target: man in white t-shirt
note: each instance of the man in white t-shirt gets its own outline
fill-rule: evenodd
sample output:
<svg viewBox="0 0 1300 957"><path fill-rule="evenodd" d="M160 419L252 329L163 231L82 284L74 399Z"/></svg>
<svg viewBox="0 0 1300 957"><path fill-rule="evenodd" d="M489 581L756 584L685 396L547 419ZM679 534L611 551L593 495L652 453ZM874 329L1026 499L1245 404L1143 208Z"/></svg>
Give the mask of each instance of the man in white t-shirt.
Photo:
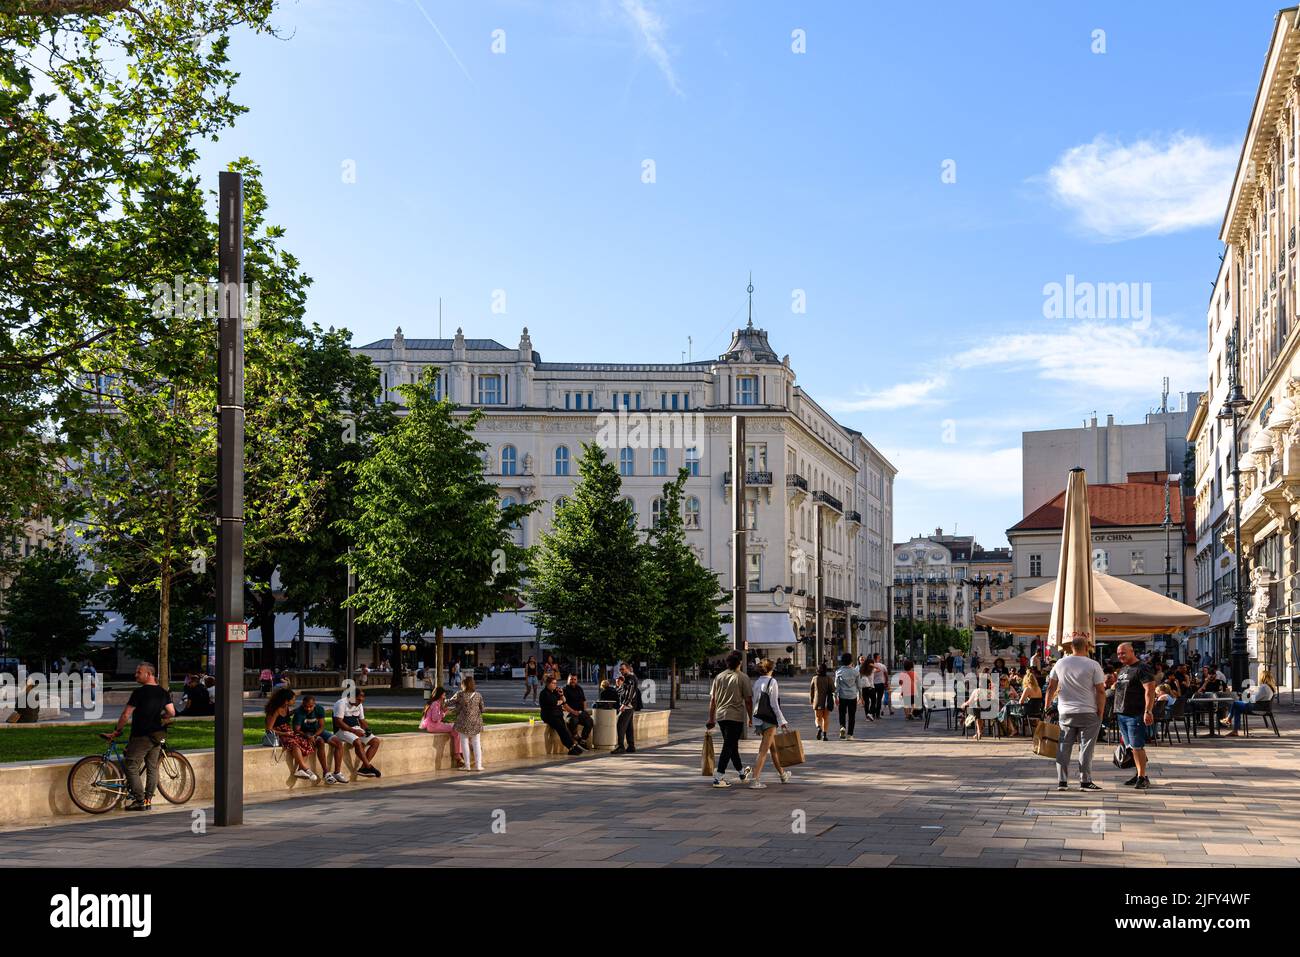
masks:
<svg viewBox="0 0 1300 957"><path fill-rule="evenodd" d="M333 709L333 721L335 733L345 746L354 748L360 766L356 774L379 778L381 774L371 761L381 745L380 739L371 732L365 718L364 704L366 692L358 687L350 694L346 692L336 702Z"/></svg>
<svg viewBox="0 0 1300 957"><path fill-rule="evenodd" d="M1094 750L1101 730L1105 704L1105 676L1100 664L1088 656L1089 644L1086 639L1076 639L1071 643L1072 653L1057 661L1050 672L1044 707L1049 710L1055 702L1058 709L1061 734L1057 752L1058 790L1068 790L1068 771L1071 752L1076 741L1080 741L1080 781L1082 790L1102 790L1091 779L1091 768Z"/></svg>

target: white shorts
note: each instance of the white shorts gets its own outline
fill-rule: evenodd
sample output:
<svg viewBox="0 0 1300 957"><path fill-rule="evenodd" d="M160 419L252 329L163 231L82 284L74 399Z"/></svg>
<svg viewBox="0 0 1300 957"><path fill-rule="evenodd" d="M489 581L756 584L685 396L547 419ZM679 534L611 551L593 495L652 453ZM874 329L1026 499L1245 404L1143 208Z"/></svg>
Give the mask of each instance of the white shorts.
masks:
<svg viewBox="0 0 1300 957"><path fill-rule="evenodd" d="M362 743L368 745L371 741L376 740L376 736L370 733L359 733L344 730L336 732L336 736L343 741L345 745L351 745L359 740Z"/></svg>

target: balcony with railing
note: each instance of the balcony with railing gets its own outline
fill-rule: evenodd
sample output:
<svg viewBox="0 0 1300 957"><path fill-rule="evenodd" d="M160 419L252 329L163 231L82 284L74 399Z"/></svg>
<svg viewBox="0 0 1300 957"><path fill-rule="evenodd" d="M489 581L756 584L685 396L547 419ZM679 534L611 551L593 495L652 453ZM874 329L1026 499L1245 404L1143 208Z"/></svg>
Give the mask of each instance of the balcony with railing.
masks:
<svg viewBox="0 0 1300 957"><path fill-rule="evenodd" d="M841 501L824 491L815 491L813 495L814 500L826 505L841 513L843 512L843 506Z"/></svg>
<svg viewBox="0 0 1300 957"><path fill-rule="evenodd" d="M744 474L744 482L746 486L770 486L772 483L772 471L747 471ZM732 473L728 471L723 473L723 482L724 486L731 486Z"/></svg>
<svg viewBox="0 0 1300 957"><path fill-rule="evenodd" d="M857 511L850 511L846 513L846 517L849 521L860 525L862 522L860 513Z"/></svg>
<svg viewBox="0 0 1300 957"><path fill-rule="evenodd" d="M788 489L796 489L806 493L809 489L807 480L801 475L794 473L788 473L786 479L786 485Z"/></svg>

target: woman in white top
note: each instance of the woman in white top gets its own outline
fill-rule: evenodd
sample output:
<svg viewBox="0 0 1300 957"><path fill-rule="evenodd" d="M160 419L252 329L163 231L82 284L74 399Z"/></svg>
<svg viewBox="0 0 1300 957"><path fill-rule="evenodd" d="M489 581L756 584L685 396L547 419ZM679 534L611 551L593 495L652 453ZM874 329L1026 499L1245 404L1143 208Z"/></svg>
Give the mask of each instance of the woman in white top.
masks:
<svg viewBox="0 0 1300 957"><path fill-rule="evenodd" d="M758 757L754 765L750 789L760 789L768 787L759 780L766 759L770 756L772 765L783 783L790 781L790 773L781 767L772 746L777 728L785 729L789 726L781 709L777 682L772 676L774 665L770 659L765 658L757 664L761 676L753 682L752 690L754 703L753 726L761 735Z"/></svg>
<svg viewBox="0 0 1300 957"><path fill-rule="evenodd" d="M1230 716L1224 718L1220 723L1225 726L1231 723L1233 729L1225 736L1238 736L1240 727L1242 714L1255 713L1257 705L1261 705L1272 700L1277 690L1277 683L1269 670L1263 669L1259 675L1260 683L1250 694L1249 700L1239 701L1232 701L1230 705Z"/></svg>

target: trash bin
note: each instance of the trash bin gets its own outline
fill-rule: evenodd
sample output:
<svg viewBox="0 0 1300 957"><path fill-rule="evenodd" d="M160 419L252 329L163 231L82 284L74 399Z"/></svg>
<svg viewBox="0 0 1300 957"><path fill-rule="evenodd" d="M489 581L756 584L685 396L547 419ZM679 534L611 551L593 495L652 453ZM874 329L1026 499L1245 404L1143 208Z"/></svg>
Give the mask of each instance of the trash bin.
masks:
<svg viewBox="0 0 1300 957"><path fill-rule="evenodd" d="M592 712L594 721L593 738L594 748L613 749L617 743L617 710L610 708L595 707Z"/></svg>

